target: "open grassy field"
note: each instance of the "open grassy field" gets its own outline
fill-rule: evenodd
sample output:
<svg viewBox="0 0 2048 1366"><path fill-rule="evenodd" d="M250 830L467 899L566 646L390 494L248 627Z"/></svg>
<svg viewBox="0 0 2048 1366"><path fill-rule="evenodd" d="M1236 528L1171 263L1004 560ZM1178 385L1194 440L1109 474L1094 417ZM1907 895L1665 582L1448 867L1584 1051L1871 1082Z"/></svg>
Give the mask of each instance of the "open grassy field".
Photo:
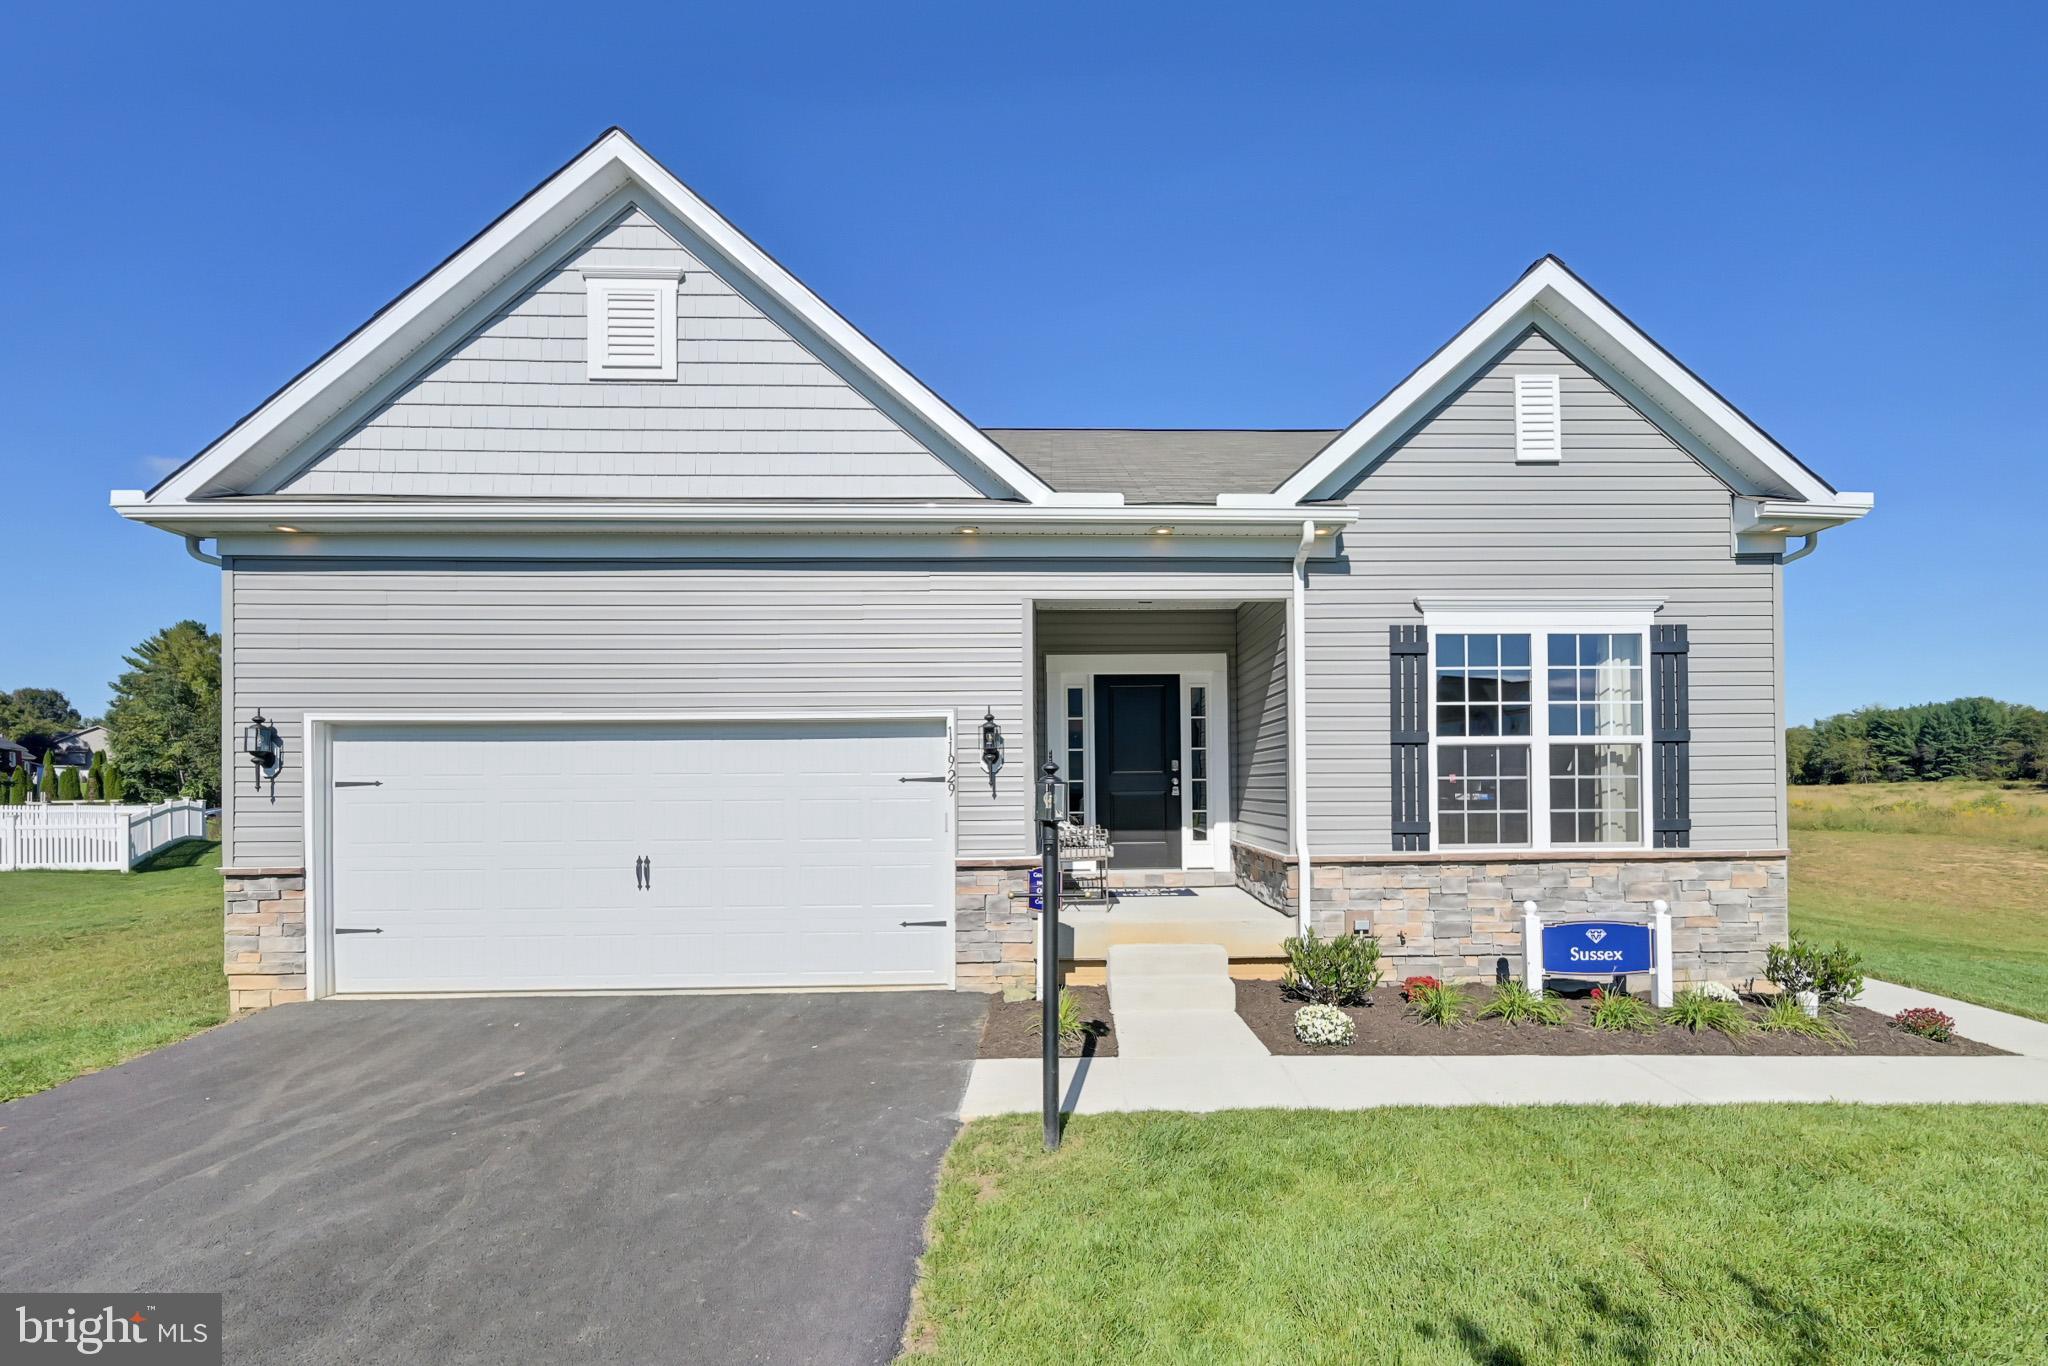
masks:
<svg viewBox="0 0 2048 1366"><path fill-rule="evenodd" d="M2048 1334L2048 1134L2036 1108L1752 1107L1625 1109L1554 1108L1120 1115L1074 1119L1061 1153L1043 1154L1035 1115L975 1122L947 1158L908 1342L910 1359L949 1362L1460 1362L2040 1360Z"/></svg>
<svg viewBox="0 0 2048 1366"><path fill-rule="evenodd" d="M2048 791L2002 789L1983 782L1792 788L1791 924L1796 931L1827 943L1838 939L1863 954L1870 975L2048 1020Z"/></svg>
<svg viewBox="0 0 2048 1366"><path fill-rule="evenodd" d="M222 907L218 844L194 841L170 847L137 872L17 872L0 874L0 1101L20 1097L176 1040L226 1019L227 997L222 967Z"/></svg>

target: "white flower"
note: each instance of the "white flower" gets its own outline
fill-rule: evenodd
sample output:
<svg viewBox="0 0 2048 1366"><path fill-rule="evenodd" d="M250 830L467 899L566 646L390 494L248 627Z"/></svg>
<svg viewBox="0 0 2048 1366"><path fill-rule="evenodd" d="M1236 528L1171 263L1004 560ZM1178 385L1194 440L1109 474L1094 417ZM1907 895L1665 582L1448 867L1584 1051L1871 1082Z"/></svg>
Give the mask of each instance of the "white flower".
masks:
<svg viewBox="0 0 2048 1366"><path fill-rule="evenodd" d="M1720 982L1707 981L1699 984L1696 989L1701 996L1711 1000L1739 1003L1740 997L1732 987Z"/></svg>
<svg viewBox="0 0 2048 1366"><path fill-rule="evenodd" d="M1349 1044L1355 1037L1355 1027L1351 1018L1334 1005L1312 1004L1297 1009L1294 1026L1297 1037L1301 1042L1314 1046L1340 1045Z"/></svg>

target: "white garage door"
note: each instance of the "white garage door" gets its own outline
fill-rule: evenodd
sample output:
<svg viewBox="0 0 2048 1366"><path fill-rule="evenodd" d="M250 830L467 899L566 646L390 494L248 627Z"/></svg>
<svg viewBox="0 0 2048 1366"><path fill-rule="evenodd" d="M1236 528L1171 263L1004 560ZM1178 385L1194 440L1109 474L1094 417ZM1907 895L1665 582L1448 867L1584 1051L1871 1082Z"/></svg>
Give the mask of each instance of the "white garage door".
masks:
<svg viewBox="0 0 2048 1366"><path fill-rule="evenodd" d="M345 993L947 983L951 956L950 796L943 724L932 721L520 726L372 725L336 727L330 752L331 991Z"/></svg>

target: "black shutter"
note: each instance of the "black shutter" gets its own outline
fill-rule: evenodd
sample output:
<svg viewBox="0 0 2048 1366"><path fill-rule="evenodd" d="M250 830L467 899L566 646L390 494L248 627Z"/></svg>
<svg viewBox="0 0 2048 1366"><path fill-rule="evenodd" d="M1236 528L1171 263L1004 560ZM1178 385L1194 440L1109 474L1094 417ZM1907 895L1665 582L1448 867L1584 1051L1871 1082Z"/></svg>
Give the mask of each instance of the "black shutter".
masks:
<svg viewBox="0 0 2048 1366"><path fill-rule="evenodd" d="M1652 628L1651 654L1652 726L1655 787L1654 792L1653 845L1659 848L1690 848L1689 759L1689 647L1685 625L1657 625Z"/></svg>
<svg viewBox="0 0 2048 1366"><path fill-rule="evenodd" d="M1390 634L1390 686L1392 798L1392 847L1394 852L1426 852L1430 847L1428 750L1430 715L1427 629L1419 625L1393 625Z"/></svg>

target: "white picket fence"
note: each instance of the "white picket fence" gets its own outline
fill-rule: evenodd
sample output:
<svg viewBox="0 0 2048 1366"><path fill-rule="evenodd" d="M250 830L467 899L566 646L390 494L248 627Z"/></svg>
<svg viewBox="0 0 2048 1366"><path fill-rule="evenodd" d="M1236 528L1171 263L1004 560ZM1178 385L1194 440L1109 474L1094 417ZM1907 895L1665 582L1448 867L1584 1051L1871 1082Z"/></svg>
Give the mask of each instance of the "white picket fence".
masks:
<svg viewBox="0 0 2048 1366"><path fill-rule="evenodd" d="M144 806L121 806L57 804L0 807L0 872L25 869L110 870L128 871L156 850L178 841L205 837L207 807L195 799Z"/></svg>

